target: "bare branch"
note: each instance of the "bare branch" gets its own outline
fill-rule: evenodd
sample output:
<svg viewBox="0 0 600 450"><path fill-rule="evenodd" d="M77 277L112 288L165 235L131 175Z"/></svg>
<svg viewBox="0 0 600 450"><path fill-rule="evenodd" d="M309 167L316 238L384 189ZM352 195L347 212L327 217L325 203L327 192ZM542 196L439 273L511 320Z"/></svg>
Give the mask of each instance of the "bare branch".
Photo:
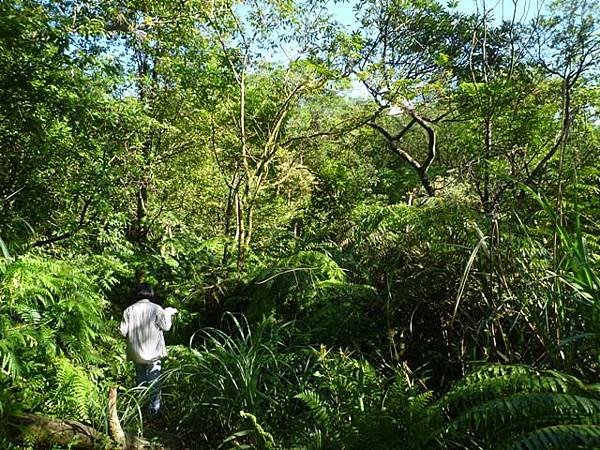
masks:
<svg viewBox="0 0 600 450"><path fill-rule="evenodd" d="M89 220L85 220L90 206L94 196L90 196L89 198L85 200L79 219L78 224L71 230L62 234L43 240L36 241L32 245L32 247L38 247L54 243L63 240L68 239L75 235L78 232L89 225L97 216L97 214L94 214L87 219Z"/></svg>

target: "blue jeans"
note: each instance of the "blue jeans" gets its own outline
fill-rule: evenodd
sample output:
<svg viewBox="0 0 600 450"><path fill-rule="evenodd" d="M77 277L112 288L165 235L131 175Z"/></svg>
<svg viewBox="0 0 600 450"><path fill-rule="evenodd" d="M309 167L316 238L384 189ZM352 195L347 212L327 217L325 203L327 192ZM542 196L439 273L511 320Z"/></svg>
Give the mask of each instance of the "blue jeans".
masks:
<svg viewBox="0 0 600 450"><path fill-rule="evenodd" d="M148 408L150 417L155 417L158 413L160 408L161 392L160 385L161 361L159 360L149 364L135 364L136 370L136 378L138 386L149 387L149 395L150 393Z"/></svg>

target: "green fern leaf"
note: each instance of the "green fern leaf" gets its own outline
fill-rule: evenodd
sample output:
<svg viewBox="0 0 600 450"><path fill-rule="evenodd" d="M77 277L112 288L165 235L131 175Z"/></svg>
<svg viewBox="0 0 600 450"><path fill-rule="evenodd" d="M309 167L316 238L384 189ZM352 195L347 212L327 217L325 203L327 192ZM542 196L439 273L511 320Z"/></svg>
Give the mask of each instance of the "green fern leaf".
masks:
<svg viewBox="0 0 600 450"><path fill-rule="evenodd" d="M557 425L538 429L523 436L518 441L508 444L506 448L513 450L537 450L558 449L563 450L600 448L600 425Z"/></svg>
<svg viewBox="0 0 600 450"><path fill-rule="evenodd" d="M315 419L319 427L326 430L331 426L331 417L326 404L321 399L317 393L313 391L304 391L294 396L294 397L303 401L309 409L313 418Z"/></svg>

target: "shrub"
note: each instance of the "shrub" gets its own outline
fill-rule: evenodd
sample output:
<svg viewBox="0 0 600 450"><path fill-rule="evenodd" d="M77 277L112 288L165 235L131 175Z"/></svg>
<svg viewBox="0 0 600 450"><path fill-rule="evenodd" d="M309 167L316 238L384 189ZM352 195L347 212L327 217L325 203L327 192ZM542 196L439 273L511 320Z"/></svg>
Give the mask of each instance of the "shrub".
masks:
<svg viewBox="0 0 600 450"><path fill-rule="evenodd" d="M265 318L252 329L245 318L226 313L224 325L231 330L231 334L218 329L204 329L195 336L192 342L192 348L172 347L170 351L173 358L174 368L166 373L166 383L177 386L174 395L165 401L166 412L172 425L180 429L192 430L202 430L202 439L210 446L223 442L233 445L241 440L255 444L263 439L256 424L268 424L274 428L285 423L285 410L294 388L298 385L294 375L296 355L289 346L291 324L279 324L271 318ZM226 439L241 430L247 430L235 439ZM249 414L253 416L251 430L247 431Z"/></svg>
<svg viewBox="0 0 600 450"><path fill-rule="evenodd" d="M332 353L322 347L316 353L316 363L309 388L296 395L308 408L310 418L302 435L302 444L311 448L338 449L362 449L366 448L389 449L401 449L423 448L429 437L431 416L429 406L432 396L431 392L422 392L410 383L406 373L398 369L387 377L377 372L373 366L367 362L344 353Z"/></svg>
<svg viewBox="0 0 600 450"><path fill-rule="evenodd" d="M107 304L93 274L94 268L64 260L32 255L27 255L14 260L8 259L0 260L0 384L2 388L0 396L0 411L7 415L21 411L36 412L102 424L104 412L103 371L107 359L111 360L119 343L112 338L105 312ZM105 287L110 285L112 279L108 276L104 278ZM122 353L122 347L115 352Z"/></svg>
<svg viewBox="0 0 600 450"><path fill-rule="evenodd" d="M600 443L600 394L595 386L586 385L575 377L549 370L538 370L524 366L507 366L491 365L478 370L460 380L436 405L445 415L447 422L438 435L447 448L486 448L543 449L596 448Z"/></svg>

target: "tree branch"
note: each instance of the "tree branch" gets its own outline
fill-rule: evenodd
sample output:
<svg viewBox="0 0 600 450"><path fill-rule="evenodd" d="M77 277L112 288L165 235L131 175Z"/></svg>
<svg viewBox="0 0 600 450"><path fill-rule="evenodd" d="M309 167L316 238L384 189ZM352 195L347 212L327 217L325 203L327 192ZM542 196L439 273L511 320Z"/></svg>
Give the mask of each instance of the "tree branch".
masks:
<svg viewBox="0 0 600 450"><path fill-rule="evenodd" d="M412 109L407 107L402 107L405 112L411 116L411 121L395 136L381 126L374 122L368 122L367 125L376 130L385 137L391 150L409 163L416 171L419 175L422 185L430 196L435 196L435 191L430 181L427 173L437 154L436 149L437 149L436 134L434 128L430 125L429 121L418 114ZM419 124L426 132L428 137L428 152L425 161L421 163L409 153L399 147L398 143L407 132L413 127L415 123ZM435 120L439 121L448 113L444 113Z"/></svg>
<svg viewBox="0 0 600 450"><path fill-rule="evenodd" d="M90 224L97 216L97 214L93 214L87 221L85 219L93 198L91 195L85 202L79 218L79 221L75 228L69 231L59 235L46 239L37 241L32 244L32 247L38 247L54 243L63 240L70 238L76 234L76 233Z"/></svg>

